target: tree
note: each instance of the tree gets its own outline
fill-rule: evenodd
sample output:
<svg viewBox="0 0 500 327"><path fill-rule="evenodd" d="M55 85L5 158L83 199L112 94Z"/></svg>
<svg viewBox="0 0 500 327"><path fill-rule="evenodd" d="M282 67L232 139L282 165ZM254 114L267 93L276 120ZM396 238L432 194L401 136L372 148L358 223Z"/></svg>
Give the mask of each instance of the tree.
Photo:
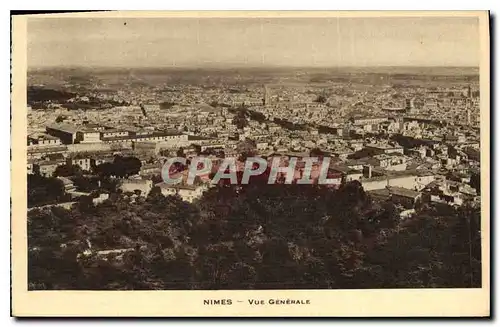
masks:
<svg viewBox="0 0 500 327"><path fill-rule="evenodd" d="M476 172L474 172L471 174L470 181L470 186L475 189L478 195L482 194L481 193L480 178L480 173Z"/></svg>
<svg viewBox="0 0 500 327"><path fill-rule="evenodd" d="M327 102L327 100L326 96L322 95L318 95L318 96L315 101L316 102L323 104Z"/></svg>
<svg viewBox="0 0 500 327"><path fill-rule="evenodd" d="M192 144L192 146L198 156L201 152L201 146L198 144Z"/></svg>
<svg viewBox="0 0 500 327"><path fill-rule="evenodd" d="M457 213L457 218L452 228L453 236L450 241L453 250L453 254L451 259L454 266L461 267L460 271L456 276L456 282L466 287L480 287L481 283L481 237L480 212L477 208L473 208L467 205L460 208Z"/></svg>
<svg viewBox="0 0 500 327"><path fill-rule="evenodd" d="M99 179L95 177L78 176L72 179L72 180L77 190L81 191L82 192L90 192L98 189L99 185Z"/></svg>
<svg viewBox="0 0 500 327"><path fill-rule="evenodd" d="M127 177L133 175L138 174L142 165L140 160L135 157L129 157L115 156L113 163L116 176L121 177Z"/></svg>
<svg viewBox="0 0 500 327"><path fill-rule="evenodd" d="M161 175L153 175L151 178L152 181L155 186L157 184L163 182L163 177L162 179Z"/></svg>
<svg viewBox="0 0 500 327"><path fill-rule="evenodd" d="M348 158L351 159L360 159L370 157L372 157L378 154L380 154L380 150L369 148L364 148L362 149L357 151L352 154L348 155Z"/></svg>
<svg viewBox="0 0 500 327"><path fill-rule="evenodd" d="M161 190L161 188L157 186L154 186L151 190L148 195L148 198L154 198L159 196L163 197Z"/></svg>
<svg viewBox="0 0 500 327"><path fill-rule="evenodd" d="M45 177L38 175L33 175L31 174L27 176L28 182L28 207L39 206L56 203L61 201L65 201L65 192L64 185L62 181L56 178L52 177Z"/></svg>
<svg viewBox="0 0 500 327"><path fill-rule="evenodd" d="M115 175L115 167L113 163L108 162L104 162L104 163L97 165L94 170L95 170L95 174L96 173L102 177L109 177Z"/></svg>
<svg viewBox="0 0 500 327"><path fill-rule="evenodd" d="M117 180L106 177L104 178L99 179L98 183L100 183L100 189L104 190L108 192L115 193L120 191L118 188L119 185L119 181Z"/></svg>
<svg viewBox="0 0 500 327"><path fill-rule="evenodd" d="M124 157L117 155L112 163L103 163L95 167L95 172L103 177L108 177L112 176L121 177L128 177L132 175L138 174L142 165L141 161L135 157Z"/></svg>
<svg viewBox="0 0 500 327"><path fill-rule="evenodd" d="M392 202L379 202L371 198L357 181L345 183L338 190L322 185L268 185L264 177L246 185L221 184L208 190L194 203L185 202L178 196L164 196L159 187L154 187L144 200L132 203L122 194L112 193L109 200L94 206L90 197L81 197L77 205L70 210L58 208L28 211L28 243L29 247L28 284L30 289L244 289L298 289L333 288L346 289L456 287L481 287L481 238L479 209L474 207L438 209L431 206L422 208L414 217L401 221ZM100 258L94 255L82 256L89 243L94 251L105 249L127 249L125 253Z"/></svg>
<svg viewBox="0 0 500 327"><path fill-rule="evenodd" d="M57 166L54 172L54 177L59 177L57 176L65 177L81 175L82 174L82 170L80 166L78 165L68 164Z"/></svg>
<svg viewBox="0 0 500 327"><path fill-rule="evenodd" d="M84 213L88 213L91 212L94 207L92 198L93 197L84 195L80 197L78 201L78 207L80 211Z"/></svg>
<svg viewBox="0 0 500 327"><path fill-rule="evenodd" d="M311 149L310 154L311 157L320 157L325 155L325 153L320 149L316 147L316 148Z"/></svg>
<svg viewBox="0 0 500 327"><path fill-rule="evenodd" d="M186 156L184 152L184 148L182 147L180 147L177 151L176 153L177 157L181 157L185 158Z"/></svg>
<svg viewBox="0 0 500 327"><path fill-rule="evenodd" d="M244 110L238 110L233 120L233 124L239 129L243 129L243 128L248 126L248 122L246 116L246 111Z"/></svg>
<svg viewBox="0 0 500 327"><path fill-rule="evenodd" d="M246 158L251 157L255 155L257 150L255 141L252 140L247 138L243 141L239 142L236 149L240 155L240 160L245 162Z"/></svg>

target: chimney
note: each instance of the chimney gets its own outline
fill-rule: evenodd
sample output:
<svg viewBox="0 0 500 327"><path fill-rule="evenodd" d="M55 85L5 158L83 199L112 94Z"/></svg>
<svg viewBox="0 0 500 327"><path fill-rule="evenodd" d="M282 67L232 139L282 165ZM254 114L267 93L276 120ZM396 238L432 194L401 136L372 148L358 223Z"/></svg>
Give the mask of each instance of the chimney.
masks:
<svg viewBox="0 0 500 327"><path fill-rule="evenodd" d="M366 178L371 178L372 176L372 166L370 165L363 165L363 177Z"/></svg>

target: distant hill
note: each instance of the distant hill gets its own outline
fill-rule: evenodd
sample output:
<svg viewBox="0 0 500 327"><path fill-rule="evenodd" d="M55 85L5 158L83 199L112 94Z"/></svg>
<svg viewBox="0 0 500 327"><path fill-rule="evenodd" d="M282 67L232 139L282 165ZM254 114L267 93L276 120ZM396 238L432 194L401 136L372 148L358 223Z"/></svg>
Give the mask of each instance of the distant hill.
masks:
<svg viewBox="0 0 500 327"><path fill-rule="evenodd" d="M375 85L382 83L386 84L423 82L450 83L478 82L479 72L478 67L311 67L235 67L225 68L219 67L189 68L171 67L115 68L97 67L95 68L57 68L32 70L28 73L29 85L42 84L56 88L68 83L77 91L79 86L84 89L90 85L97 84L107 88L118 89L125 85L136 87L146 86L173 85L198 85L210 88L210 85L219 85L224 84L236 86L242 86L254 84L291 83L307 84L314 83Z"/></svg>
<svg viewBox="0 0 500 327"><path fill-rule="evenodd" d="M201 68L191 67L131 67L127 68L123 67L67 67L30 69L28 74L40 74L49 73L53 75L70 72L73 75L85 76L89 73L108 74L146 74L150 75L181 72L182 73L202 74L215 72L223 75L257 73L257 74L268 73L330 73L338 73L342 74L349 73L357 74L362 73L402 74L447 75L461 75L465 74L475 75L479 74L479 67L468 67L438 66L432 67L428 66L424 67L412 66L387 66L365 67L294 67L280 66L258 67L214 67Z"/></svg>
<svg viewBox="0 0 500 327"><path fill-rule="evenodd" d="M38 87L28 87L27 96L28 104L39 102L53 101L58 102L64 102L76 96L77 94L58 90L42 88Z"/></svg>

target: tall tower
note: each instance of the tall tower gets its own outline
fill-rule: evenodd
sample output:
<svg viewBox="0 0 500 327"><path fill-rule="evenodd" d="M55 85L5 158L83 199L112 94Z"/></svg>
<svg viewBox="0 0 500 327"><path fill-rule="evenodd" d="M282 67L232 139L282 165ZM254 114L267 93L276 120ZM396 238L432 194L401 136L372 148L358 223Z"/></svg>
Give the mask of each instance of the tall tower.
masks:
<svg viewBox="0 0 500 327"><path fill-rule="evenodd" d="M270 104L269 93L268 86L266 85L264 85L264 96L263 103L264 105L268 105Z"/></svg>
<svg viewBox="0 0 500 327"><path fill-rule="evenodd" d="M412 99L406 99L405 108L407 113L409 114L413 114L415 113L414 98L410 98Z"/></svg>
<svg viewBox="0 0 500 327"><path fill-rule="evenodd" d="M471 125L472 121L471 114L471 98L468 98L466 101L466 105L467 123L469 125ZM469 93L470 91L470 85L469 87Z"/></svg>
<svg viewBox="0 0 500 327"><path fill-rule="evenodd" d="M468 86L467 92L467 96L470 100L472 97L472 91L470 83Z"/></svg>
<svg viewBox="0 0 500 327"><path fill-rule="evenodd" d="M269 93L267 89L267 85L264 84L264 98L262 99L262 103L264 106L269 105L269 96L268 92Z"/></svg>
<svg viewBox="0 0 500 327"><path fill-rule="evenodd" d="M408 112L411 108L411 103L410 99L405 99L405 108Z"/></svg>

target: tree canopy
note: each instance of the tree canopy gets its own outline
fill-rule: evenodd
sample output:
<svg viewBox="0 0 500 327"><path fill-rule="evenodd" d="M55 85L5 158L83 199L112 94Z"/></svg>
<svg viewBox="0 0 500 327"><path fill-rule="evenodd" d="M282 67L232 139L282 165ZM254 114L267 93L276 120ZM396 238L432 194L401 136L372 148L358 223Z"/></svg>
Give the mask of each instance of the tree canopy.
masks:
<svg viewBox="0 0 500 327"><path fill-rule="evenodd" d="M127 177L138 174L142 165L141 161L135 157L123 157L118 155L114 157L113 162L106 162L99 165L94 168L97 174L108 177L110 176L123 177Z"/></svg>
<svg viewBox="0 0 500 327"><path fill-rule="evenodd" d="M80 175L82 174L82 170L80 166L78 165L67 164L63 165L57 166L54 172L54 176L57 177L59 176L64 177L75 176Z"/></svg>
<svg viewBox="0 0 500 327"><path fill-rule="evenodd" d="M245 110L238 110L233 120L233 124L239 129L243 129L243 128L248 126L248 122L246 117L246 113Z"/></svg>
<svg viewBox="0 0 500 327"><path fill-rule="evenodd" d="M66 195L63 182L55 177L45 177L40 175L34 174L30 174L27 176L28 190L28 207L40 206L57 203L58 202L64 202L68 198Z"/></svg>
<svg viewBox="0 0 500 327"><path fill-rule="evenodd" d="M58 208L31 211L28 218L29 270L30 289L259 289L283 289L447 287L481 287L480 215L478 208L466 207L441 211L424 206L415 217L401 221L393 203L373 200L357 181L342 185L338 190L321 185L269 185L263 180L257 179L247 185L221 184L209 190L195 203L187 203L177 196L163 196L159 188L154 188L147 197L139 197L132 203L127 195L112 192L109 200L96 206L84 198L72 210ZM103 256L99 251L115 249L119 252Z"/></svg>

